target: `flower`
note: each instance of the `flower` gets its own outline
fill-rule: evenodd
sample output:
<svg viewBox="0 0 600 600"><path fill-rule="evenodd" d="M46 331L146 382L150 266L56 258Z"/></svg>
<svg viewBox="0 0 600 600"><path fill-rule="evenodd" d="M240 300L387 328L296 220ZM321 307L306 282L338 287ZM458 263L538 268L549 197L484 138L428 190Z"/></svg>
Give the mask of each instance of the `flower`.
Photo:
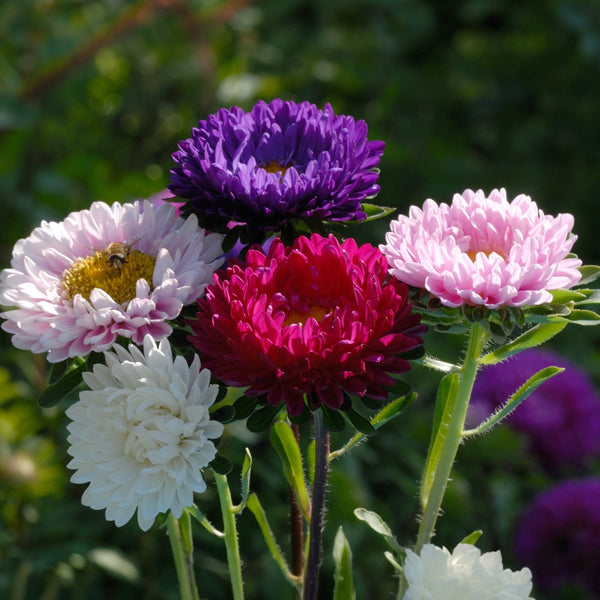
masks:
<svg viewBox="0 0 600 600"><path fill-rule="evenodd" d="M189 322L194 332L190 339L207 367L227 385L245 387L247 396L264 396L273 407L286 402L289 414L295 416L303 411L305 393L314 408L324 404L337 410L344 401L343 392L385 400L388 394L386 387L397 382L389 373L400 373L409 369L409 362L400 355L422 344L420 318L410 312L406 286L387 276L387 265L380 251L368 244L358 247L354 240L348 239L341 243L332 235L326 238L314 233L310 238L300 236L291 247L285 247L279 239L274 240L267 253L256 247L248 251L245 265L238 261L226 270L216 273L204 299L199 300L197 319Z"/></svg>
<svg viewBox="0 0 600 600"><path fill-rule="evenodd" d="M499 551L481 554L480 550L474 546L460 543L451 553L445 548L440 548L431 544L425 544L419 556L408 548L404 569L404 573L409 586L402 600L519 600L530 599L529 594L532 588L531 572L527 567L516 572L509 569L503 569L502 558Z"/></svg>
<svg viewBox="0 0 600 600"><path fill-rule="evenodd" d="M129 205L93 203L90 209L72 213L62 222L44 222L27 238L18 241L14 248L11 266L0 273L0 304L17 307L0 314L5 319L2 328L13 334L13 345L37 353L48 352L48 361L53 362L110 348L120 335L141 344L147 332L157 339L170 335L171 327L166 321L177 317L185 304L190 304L200 296L221 261L221 234L208 234L199 228L195 215L185 220L176 216L174 207L166 204L155 209L149 201L137 201Z"/></svg>
<svg viewBox="0 0 600 600"><path fill-rule="evenodd" d="M193 505L193 494L202 492L207 488L200 471L216 456L216 448L211 440L222 435L223 424L210 420L209 409L217 396L218 386L210 384L211 373L206 369L200 370L200 359L196 356L189 367L182 355L173 359L169 342L165 338L158 345L148 334L143 341L143 353L132 343L128 350L116 345L113 352L105 352L106 365L96 364L92 372L84 373L85 383L92 389L80 393L80 399L65 411L71 422L68 426L69 455L73 457L67 466L75 471L70 480L75 483L90 483L82 497L82 503L94 509L106 509L106 518L121 526L130 520L137 509L137 520L142 531L149 529L158 515L169 510L178 519L184 508Z"/></svg>
<svg viewBox="0 0 600 600"><path fill-rule="evenodd" d="M538 305L552 300L551 290L566 289L577 283L582 276L576 268L582 264L578 258L566 258L577 237L570 234L574 221L571 214L560 214L556 217L545 215L528 196L521 194L508 203L505 189L492 191L487 198L482 191L466 190L463 195L455 194L451 205L427 199L422 210L412 205L408 216L402 216L391 222L391 230L386 235L386 244L380 247L389 262L392 274L409 285L426 290L448 307L457 307L464 304L494 309L506 306Z"/></svg>
<svg viewBox="0 0 600 600"><path fill-rule="evenodd" d="M565 371L555 376L549 384L544 384L537 389L509 415L506 422L526 436L531 451L543 465L552 469L564 462L582 466L591 459L600 455L600 398L590 378L573 364L555 353L537 349L528 349L504 362L481 368L474 386L468 417L470 425L475 426L507 401L509 397L532 376L539 371L550 366L563 367Z"/></svg>
<svg viewBox="0 0 600 600"><path fill-rule="evenodd" d="M352 116L336 115L328 103L322 111L308 102L299 103L275 99L268 104L260 100L248 114L237 107L223 109L203 120L192 131L192 137L179 142L179 150L172 155L177 165L171 171L170 191L182 198L186 198L204 226L224 232L229 221L245 224L248 231L253 233L277 230L293 219L314 218L334 221L363 220L367 217L361 206L361 202L379 191L377 166L383 152L384 142L367 140L367 126L363 120L355 121Z"/></svg>
<svg viewBox="0 0 600 600"><path fill-rule="evenodd" d="M545 592L557 591L565 585L582 587L586 593L571 597L586 598L590 600L600 598L600 571L597 566L600 548L600 478L590 478L581 480L567 480L540 494L520 518L515 537L515 552L519 559L530 565L537 584Z"/></svg>

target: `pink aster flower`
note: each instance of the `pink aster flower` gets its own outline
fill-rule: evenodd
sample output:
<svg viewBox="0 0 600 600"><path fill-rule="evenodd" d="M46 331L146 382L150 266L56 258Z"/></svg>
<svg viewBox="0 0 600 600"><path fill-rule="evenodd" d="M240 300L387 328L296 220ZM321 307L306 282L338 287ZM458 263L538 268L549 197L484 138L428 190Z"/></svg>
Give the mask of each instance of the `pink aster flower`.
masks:
<svg viewBox="0 0 600 600"><path fill-rule="evenodd" d="M577 283L581 276L577 268L581 265L580 259L567 257L576 239L571 233L574 221L571 214L560 214L556 217L545 215L527 195L519 194L511 203L507 201L505 189L492 191L487 198L482 191L466 190L462 195L456 194L451 205L427 199L422 209L412 206L408 216L401 216L391 223L391 231L386 234L386 244L380 247L388 260L392 274L408 285L425 289L445 306L456 307L465 304L495 309L504 306L538 305L552 300L551 290L566 289Z"/></svg>
<svg viewBox="0 0 600 600"><path fill-rule="evenodd" d="M269 404L276 406L285 401L290 416L301 414L307 396L311 408L324 404L337 410L343 403L343 393L385 399L388 394L386 387L396 383L391 375L409 370L409 362L400 355L420 345L423 329L418 315L411 313L407 299L408 287L387 276L387 263L379 250L368 244L359 247L352 238L340 243L334 236L324 237L314 234L296 239L292 247L285 247L279 238L273 242L267 253L257 248L248 251L245 264L238 262L214 275L214 284L207 286L206 297L200 300L197 319L190 322L194 334L190 338L200 355L203 365L228 385L248 388L245 393L250 396L265 396Z"/></svg>
<svg viewBox="0 0 600 600"><path fill-rule="evenodd" d="M98 201L87 210L72 213L62 222L44 222L28 237L16 242L10 267L0 273L0 304L15 308L0 314L4 318L3 329L13 334L12 342L16 347L38 353L48 352L48 361L53 362L110 348L120 335L140 345L147 333L157 340L170 334L171 326L165 322L178 316L183 306L197 300L220 263L222 235L205 233L193 215L186 220L178 218L173 207L167 204L155 208L146 200L129 204L106 204Z"/></svg>

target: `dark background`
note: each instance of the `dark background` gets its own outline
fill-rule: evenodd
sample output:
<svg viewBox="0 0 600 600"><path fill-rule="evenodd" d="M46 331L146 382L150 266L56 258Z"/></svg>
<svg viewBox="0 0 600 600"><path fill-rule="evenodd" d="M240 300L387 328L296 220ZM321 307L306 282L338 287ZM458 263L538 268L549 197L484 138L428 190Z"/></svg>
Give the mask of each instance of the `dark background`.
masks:
<svg viewBox="0 0 600 600"><path fill-rule="evenodd" d="M9 266L12 245L44 220L59 220L97 200L123 202L157 193L167 185L172 153L198 120L226 105L249 109L259 99L307 100L368 121L370 138L387 142L381 168L379 202L403 210L430 197L446 202L463 189L506 187L509 197L527 192L546 213L571 212L576 216L577 252L587 263L600 261L597 236L600 145L600 4L594 0L456 0L304 0L163 0L127 1L26 0L0 3L0 266ZM157 527L144 536L133 525L117 530L98 513L79 506L83 486L67 485L63 406L42 413L34 403L47 378L45 359L12 349L9 336L1 332L0 355L0 596L10 589L11 598L176 598L177 591L165 531ZM384 542L351 515L361 505L384 514L402 543L410 543L415 532L417 482L427 443L435 378L416 370L412 377L421 397L416 406L332 469L323 590L326 595L330 579L332 537L341 522L353 545L358 597L391 598L396 588L392 573L383 556ZM553 479L529 461L519 437L505 428L464 448L436 541L452 547L473 529L483 528L482 549L502 549L508 567L519 568L511 554L511 533L520 510ZM229 433L224 446L238 471L244 445L250 445L256 461L255 487L280 530L285 528L285 492L277 459L266 438L251 436L240 426ZM240 518L248 597L281 600L289 592L270 559L249 512ZM229 598L222 544L199 530L197 558L201 593L206 598ZM597 377L597 332L562 333L552 345ZM387 221L357 234L363 241L382 242ZM461 342L432 340L450 357ZM210 490L200 501L208 513L216 498ZM575 591L555 598L586 598Z"/></svg>

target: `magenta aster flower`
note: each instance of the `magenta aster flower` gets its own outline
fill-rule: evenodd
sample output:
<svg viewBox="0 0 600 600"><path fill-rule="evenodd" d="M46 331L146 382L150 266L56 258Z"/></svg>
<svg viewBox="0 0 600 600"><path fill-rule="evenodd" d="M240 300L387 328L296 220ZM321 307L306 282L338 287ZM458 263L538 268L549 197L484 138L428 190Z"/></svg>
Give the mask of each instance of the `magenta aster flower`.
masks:
<svg viewBox="0 0 600 600"><path fill-rule="evenodd" d="M545 215L528 196L521 194L509 203L504 189L492 191L487 198L482 191L466 190L463 195L455 194L451 205L427 200L422 210L412 205L408 216L401 216L391 223L391 231L386 234L386 245L380 246L389 261L392 274L409 285L426 290L448 307L457 307L464 304L494 309L506 306L538 305L553 300L550 291L569 288L578 282L581 276L577 269L581 264L580 259L567 257L576 239L571 233L574 221L571 214L560 214L556 217Z"/></svg>
<svg viewBox="0 0 600 600"><path fill-rule="evenodd" d="M279 229L291 220L312 218L335 221L362 220L367 218L361 207L361 202L379 191L376 168L383 152L384 142L367 140L367 126L364 121L355 121L351 116L335 115L329 103L322 111L309 102L297 103L276 99L267 104L261 100L248 114L237 107L223 109L203 120L192 131L192 137L182 141L173 156L177 166L172 169L170 189L175 195L189 200L190 208L198 214L201 224L213 230L225 231L224 226L231 221L243 224L253 233Z"/></svg>
<svg viewBox="0 0 600 600"><path fill-rule="evenodd" d="M531 568L534 580L541 590L548 593L558 591L564 586L580 586L581 594L575 595L575 589L568 598L600 599L600 570L597 565L600 554L600 480L596 478L589 479L564 481L539 495L520 518L515 538L515 549L517 557Z"/></svg>
<svg viewBox="0 0 600 600"><path fill-rule="evenodd" d="M475 426L489 416L535 373L549 366L563 367L565 371L541 386L511 413L506 422L525 436L530 450L542 464L551 469L565 463L583 466L593 458L600 456L600 398L593 383L586 374L564 358L552 352L530 348L502 363L485 367L480 371L474 386L468 417L470 425Z"/></svg>
<svg viewBox="0 0 600 600"><path fill-rule="evenodd" d="M386 387L397 382L391 375L409 370L409 362L400 355L422 344L420 317L411 313L407 298L407 287L393 279L388 279L385 259L378 249L366 244L359 247L352 238L340 243L334 236L324 237L314 234L309 238L300 236L290 248L276 238L267 254L258 248L249 250L246 265L239 262L214 275L214 283L207 287L206 297L200 300L197 320L190 322L194 333L190 339L198 351L204 365L229 386L247 387L247 396L265 396L269 404L276 406L285 401L290 416L302 413L306 394L311 408L324 404L335 409L340 408L344 400L343 392L354 395L385 399L388 394Z"/></svg>
<svg viewBox="0 0 600 600"><path fill-rule="evenodd" d="M183 306L192 303L202 294L214 271L221 262L221 234L208 234L199 227L195 215L185 220L176 216L174 208L166 203L156 210L149 201L130 204L93 203L90 209L72 213L62 222L43 222L32 234L15 245L11 266L0 273L0 304L16 308L0 314L5 319L2 328L13 334L13 345L37 353L48 352L48 361L54 362L110 348L121 335L140 345L147 333L157 340L170 334L171 326L166 322L178 316Z"/></svg>

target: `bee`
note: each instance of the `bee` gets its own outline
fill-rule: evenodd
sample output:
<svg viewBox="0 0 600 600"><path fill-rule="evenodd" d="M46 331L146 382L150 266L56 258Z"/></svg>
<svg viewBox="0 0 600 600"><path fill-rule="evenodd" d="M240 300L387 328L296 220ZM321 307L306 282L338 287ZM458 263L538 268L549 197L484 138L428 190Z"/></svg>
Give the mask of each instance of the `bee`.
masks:
<svg viewBox="0 0 600 600"><path fill-rule="evenodd" d="M123 264L127 263L127 258L131 250L131 245L126 245L120 242L112 242L107 246L106 251L108 257L107 262L113 267L120 271Z"/></svg>

